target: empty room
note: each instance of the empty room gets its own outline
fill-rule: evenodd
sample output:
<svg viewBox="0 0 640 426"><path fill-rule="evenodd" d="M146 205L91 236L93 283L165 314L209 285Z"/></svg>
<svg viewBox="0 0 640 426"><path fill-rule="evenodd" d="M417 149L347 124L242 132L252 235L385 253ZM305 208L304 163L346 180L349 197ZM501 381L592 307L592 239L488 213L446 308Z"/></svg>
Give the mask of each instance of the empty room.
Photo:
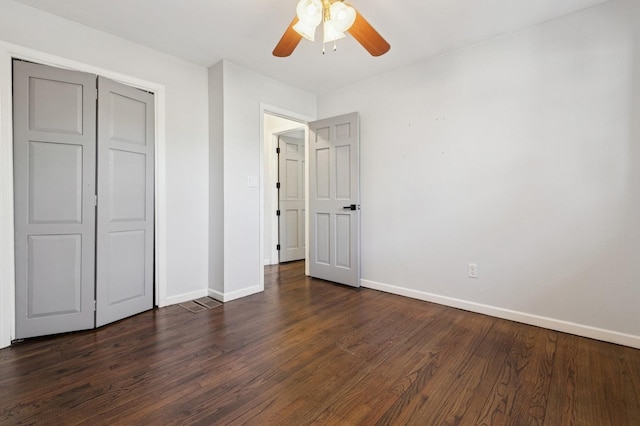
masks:
<svg viewBox="0 0 640 426"><path fill-rule="evenodd" d="M0 0L0 424L86 424L427 425L454 424L639 425L640 415L640 3L636 0L428 0L391 3L380 0L247 0L243 2L152 0Z"/></svg>

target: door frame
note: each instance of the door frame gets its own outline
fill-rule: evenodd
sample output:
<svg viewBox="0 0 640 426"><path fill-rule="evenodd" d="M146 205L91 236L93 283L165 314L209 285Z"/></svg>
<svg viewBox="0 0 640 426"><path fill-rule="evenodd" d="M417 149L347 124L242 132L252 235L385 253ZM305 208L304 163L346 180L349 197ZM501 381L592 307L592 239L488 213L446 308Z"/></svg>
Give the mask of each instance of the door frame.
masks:
<svg viewBox="0 0 640 426"><path fill-rule="evenodd" d="M269 114L299 123L305 128L305 220L305 239L308 240L308 152L308 144L309 136L308 123L316 120L316 118L260 102L260 121L259 125L261 138L259 161L260 169L259 173L260 179L259 209L260 213L259 228L259 244L260 254L258 263L260 282L260 288L264 290L264 266L265 252L264 248L265 230L264 210L265 200L265 190L275 191L275 187L267 189L267 185L271 185L271 182L265 182L265 165L268 160L272 160L273 156L266 157L265 150L265 139L264 118L265 114ZM308 245L305 249L305 258L308 258ZM305 274L308 274L308 270L305 265ZM269 138L274 138L271 134Z"/></svg>
<svg viewBox="0 0 640 426"><path fill-rule="evenodd" d="M156 219L155 228L155 296L154 305L162 307L167 305L166 264L167 252L166 231L167 227L166 218L166 97L164 85L141 79L98 67L49 54L36 50L13 44L0 41L0 348L8 346L15 337L15 265L14 242L13 126L12 105L12 59L19 59L59 68L67 69L99 75L121 83L153 93L155 102L155 203L154 210Z"/></svg>

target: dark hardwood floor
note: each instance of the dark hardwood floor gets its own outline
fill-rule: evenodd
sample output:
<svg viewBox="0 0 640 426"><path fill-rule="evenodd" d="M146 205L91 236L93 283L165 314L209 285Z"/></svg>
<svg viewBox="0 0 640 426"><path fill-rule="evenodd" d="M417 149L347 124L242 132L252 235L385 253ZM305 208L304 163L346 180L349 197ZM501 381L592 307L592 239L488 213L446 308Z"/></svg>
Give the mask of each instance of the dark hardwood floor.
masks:
<svg viewBox="0 0 640 426"><path fill-rule="evenodd" d="M97 330L29 340L0 351L0 424L138 424L373 425L377 424L420 425L468 424L519 425L640 425L640 350L596 341L365 289L353 289L304 277L302 262L266 268L266 291L195 315L177 305L147 312Z"/></svg>

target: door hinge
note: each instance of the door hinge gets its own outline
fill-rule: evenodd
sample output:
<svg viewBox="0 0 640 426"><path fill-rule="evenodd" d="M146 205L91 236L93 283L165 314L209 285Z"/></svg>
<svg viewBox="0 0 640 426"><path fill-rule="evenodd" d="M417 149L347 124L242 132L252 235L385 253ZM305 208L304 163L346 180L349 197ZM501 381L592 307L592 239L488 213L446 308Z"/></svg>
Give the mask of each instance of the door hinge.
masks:
<svg viewBox="0 0 640 426"><path fill-rule="evenodd" d="M279 189L280 189L280 186L281 188L280 182L277 182L276 184L276 188Z"/></svg>
<svg viewBox="0 0 640 426"><path fill-rule="evenodd" d="M97 206L98 204L98 195L96 195L98 194L94 195L94 206Z"/></svg>
<svg viewBox="0 0 640 426"><path fill-rule="evenodd" d="M280 154L281 151L279 147L276 148L276 153L279 154Z"/></svg>
<svg viewBox="0 0 640 426"><path fill-rule="evenodd" d="M98 301L94 300L93 308L94 312L97 311L97 302Z"/></svg>
<svg viewBox="0 0 640 426"><path fill-rule="evenodd" d="M280 216L281 215L281 211L279 210L276 211L276 216Z"/></svg>
<svg viewBox="0 0 640 426"><path fill-rule="evenodd" d="M281 249L281 247L279 243L278 245L277 243L276 250L280 251Z"/></svg>

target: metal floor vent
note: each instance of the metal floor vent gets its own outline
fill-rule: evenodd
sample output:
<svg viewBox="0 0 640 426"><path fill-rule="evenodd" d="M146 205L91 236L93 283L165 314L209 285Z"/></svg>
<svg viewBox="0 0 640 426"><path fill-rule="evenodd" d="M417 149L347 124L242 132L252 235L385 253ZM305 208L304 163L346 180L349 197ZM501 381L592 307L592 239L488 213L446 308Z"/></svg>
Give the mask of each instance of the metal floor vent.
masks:
<svg viewBox="0 0 640 426"><path fill-rule="evenodd" d="M185 302L178 305L194 313L200 312L205 310L214 308L222 305L222 303L210 297L203 297L196 300Z"/></svg>

